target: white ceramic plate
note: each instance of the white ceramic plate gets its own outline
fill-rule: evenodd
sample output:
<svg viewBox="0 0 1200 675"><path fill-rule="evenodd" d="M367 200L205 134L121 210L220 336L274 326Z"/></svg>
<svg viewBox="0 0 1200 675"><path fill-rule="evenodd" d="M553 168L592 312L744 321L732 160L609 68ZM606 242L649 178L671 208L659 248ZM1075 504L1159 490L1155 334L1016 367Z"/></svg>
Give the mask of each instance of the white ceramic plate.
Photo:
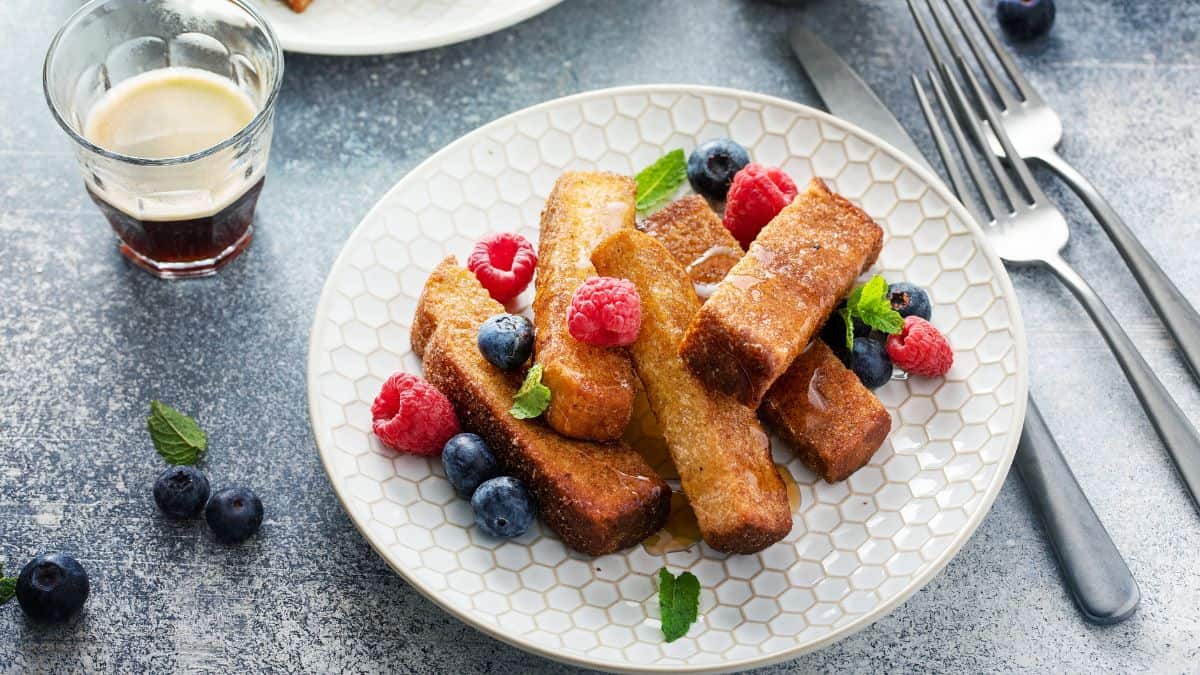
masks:
<svg viewBox="0 0 1200 675"><path fill-rule="evenodd" d="M304 13L296 14L279 0L251 0L252 4L265 15L276 32L284 49L289 51L333 55L364 55L416 51L460 42L506 28L556 5L561 0L315 0Z"/></svg>
<svg viewBox="0 0 1200 675"><path fill-rule="evenodd" d="M349 239L329 274L312 328L308 373L310 409L317 445L335 491L359 529L394 570L447 611L497 638L550 658L610 670L646 671L739 669L794 657L868 626L929 581L950 559L980 523L1002 485L1016 448L1026 400L1026 350L1022 325L1009 278L977 227L937 179L876 138L823 112L774 98L733 90L684 86L638 86L592 92L548 102L502 118L457 140L410 172L370 212ZM727 135L746 145L755 161L784 167L800 185L818 175L877 219L888 234L876 270L891 280L908 280L930 289L935 321L955 348L955 365L945 379L894 380L877 391L893 416L892 436L867 466L839 485L820 482L779 442L773 452L799 484L800 500L789 537L757 555L727 556L700 544L687 551L651 556L641 546L595 560L569 551L541 524L514 541L493 540L473 527L470 503L455 496L437 460L398 455L382 447L370 432L370 405L384 379L398 369L420 374L420 362L410 351L408 329L427 273L449 253L464 261L475 240L493 230L515 230L536 241L540 211L556 178L567 168L602 169L631 174L674 147L689 151L701 141ZM662 566L695 572L702 585L700 618L685 637L666 645L660 631L654 573Z"/></svg>

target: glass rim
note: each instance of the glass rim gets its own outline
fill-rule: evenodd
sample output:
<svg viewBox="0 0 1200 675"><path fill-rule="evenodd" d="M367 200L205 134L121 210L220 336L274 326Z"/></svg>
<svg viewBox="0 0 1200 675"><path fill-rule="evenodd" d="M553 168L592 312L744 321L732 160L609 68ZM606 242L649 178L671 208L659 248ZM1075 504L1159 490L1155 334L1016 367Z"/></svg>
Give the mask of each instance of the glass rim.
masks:
<svg viewBox="0 0 1200 675"><path fill-rule="evenodd" d="M185 164L211 156L235 144L254 133L265 124L272 112L281 87L284 68L283 50L272 27L258 11L242 0L222 0L238 7L253 19L266 36L271 49L271 63L275 66L268 95L262 106L251 120L236 133L214 145L187 155L164 158L144 158L112 151L94 144L73 127L63 116L51 93L50 82L50 71L51 61L67 31L95 9L114 0L90 0L69 16L52 40L43 63L43 94L56 121L74 142L91 152L106 158L140 166L168 166Z"/></svg>

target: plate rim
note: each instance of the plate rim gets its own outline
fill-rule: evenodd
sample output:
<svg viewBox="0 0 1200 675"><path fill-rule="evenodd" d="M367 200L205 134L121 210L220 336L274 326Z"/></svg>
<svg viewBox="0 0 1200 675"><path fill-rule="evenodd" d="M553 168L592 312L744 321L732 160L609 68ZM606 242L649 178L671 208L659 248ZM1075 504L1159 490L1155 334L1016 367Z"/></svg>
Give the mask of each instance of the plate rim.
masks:
<svg viewBox="0 0 1200 675"><path fill-rule="evenodd" d="M414 589L454 618L491 637L522 650L564 664L620 673L712 673L733 672L780 663L818 650L861 631L886 616L936 577L971 539L996 500L1011 469L1026 414L1028 395L1028 352L1024 321L1010 276L981 227L940 177L879 137L854 124L811 106L779 97L729 87L683 84L641 84L595 89L556 98L511 112L462 134L407 171L372 206L347 237L327 273L310 328L306 373L309 419L319 457L336 497L354 526L380 558ZM371 538L366 527L349 507L329 463L316 422L317 381L316 376L317 345L315 341L318 328L336 291L333 286L333 272L349 257L349 244L392 196L399 191L409 177L490 130L520 116L537 113L559 105L596 98L615 98L621 96L648 96L658 94L690 94L726 96L793 109L853 133L885 151L903 167L915 173L941 197L966 226L981 251L997 271L1002 294L1011 307L1016 367L1015 411L1004 456L998 464L996 478L979 507L963 527L967 534L951 544L944 553L902 590L872 612L835 629L815 642L768 654L708 666L623 664L561 653L476 620L472 614L449 605L417 578L404 572Z"/></svg>
<svg viewBox="0 0 1200 675"><path fill-rule="evenodd" d="M283 50L287 52L329 56L361 56L395 54L419 51L456 44L506 29L545 11L562 2L562 0L532 0L528 6L514 12L480 24L456 29L433 37L421 37L375 40L362 43L347 42L333 43L309 39L297 35L292 31L280 28L279 24L270 22L278 37ZM261 0L265 2L275 2L278 0Z"/></svg>

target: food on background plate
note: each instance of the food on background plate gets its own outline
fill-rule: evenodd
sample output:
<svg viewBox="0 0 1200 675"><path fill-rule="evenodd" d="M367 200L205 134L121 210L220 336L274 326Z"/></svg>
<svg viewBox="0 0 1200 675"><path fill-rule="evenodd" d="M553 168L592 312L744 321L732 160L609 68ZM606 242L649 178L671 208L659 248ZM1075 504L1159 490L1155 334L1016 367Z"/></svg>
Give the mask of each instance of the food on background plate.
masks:
<svg viewBox="0 0 1200 675"><path fill-rule="evenodd" d="M866 464L882 444L890 431L891 418L884 406L820 338L816 338L769 390L759 408L759 414L796 452L805 465L828 482L841 481ZM703 198L693 195L681 198L646 219L639 227L664 245L678 263L685 266L699 295L715 287L742 256L742 250ZM895 284L896 288L925 296L924 291L914 286ZM844 339L844 331L839 331L838 339Z"/></svg>
<svg viewBox="0 0 1200 675"><path fill-rule="evenodd" d="M689 322L701 306L690 279L662 245L645 233L625 229L606 238L590 257L599 273L632 281L643 300L644 326L629 350L651 407L662 428L671 455L704 540L716 550L740 553L756 552L785 537L793 524L786 489L772 460L768 436L760 426L753 410L718 392L712 391L685 369L677 349Z"/></svg>
<svg viewBox="0 0 1200 675"><path fill-rule="evenodd" d="M291 10L297 13L302 13L312 4L313 0L282 0Z"/></svg>
<svg viewBox="0 0 1200 675"><path fill-rule="evenodd" d="M534 360L543 366L543 384L551 390L551 401L545 418L548 425L563 436L596 441L610 441L619 438L630 419L634 394L634 376L629 357L625 350L583 343L571 336L568 323L569 307L578 288L597 274L589 258L594 247L607 235L620 229L632 229L635 223L637 184L630 177L598 172L566 172L557 181L542 212L533 311L535 330Z"/></svg>
<svg viewBox="0 0 1200 675"><path fill-rule="evenodd" d="M478 327L490 317L504 312L503 306L491 299L475 277L451 257L442 262L432 273L419 300L412 338L414 349L423 359L427 380L450 398L463 428L482 437L506 472L519 479L532 495L541 518L570 547L591 555L603 555L634 545L662 527L669 507L670 488L630 446L619 442L605 444L568 439L553 432L540 421L518 419L509 412L522 379L521 374L502 371L485 360L477 346Z"/></svg>
<svg viewBox="0 0 1200 675"><path fill-rule="evenodd" d="M849 292L856 278L874 262L882 245L883 230L863 211L832 191L819 179L813 179L804 192L770 221L702 307L686 333L679 352L690 370L713 388L733 396L747 405L756 407L769 388L815 336L841 298Z"/></svg>

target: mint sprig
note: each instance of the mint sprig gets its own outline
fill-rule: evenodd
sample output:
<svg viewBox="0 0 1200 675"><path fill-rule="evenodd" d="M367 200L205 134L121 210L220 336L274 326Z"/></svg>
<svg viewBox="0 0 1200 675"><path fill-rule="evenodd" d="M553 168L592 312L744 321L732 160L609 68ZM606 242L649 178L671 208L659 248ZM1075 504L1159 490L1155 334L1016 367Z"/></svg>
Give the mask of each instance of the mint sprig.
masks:
<svg viewBox="0 0 1200 675"><path fill-rule="evenodd" d="M847 349L853 349L854 338L853 319L858 319L871 328L887 334L897 334L903 329L904 318L892 307L888 293L889 284L881 275L876 275L866 283L855 288L848 297L845 306L839 313L845 323L845 335Z"/></svg>
<svg viewBox="0 0 1200 675"><path fill-rule="evenodd" d="M644 211L650 208L673 195L686 179L686 158L682 149L676 149L664 155L636 175L637 186L636 207L638 211Z"/></svg>
<svg viewBox="0 0 1200 675"><path fill-rule="evenodd" d="M551 390L541 383L542 371L542 364L536 364L529 369L523 382L514 397L514 403L509 412L515 419L530 419L538 417L548 408L551 397Z"/></svg>
<svg viewBox="0 0 1200 675"><path fill-rule="evenodd" d="M11 600L15 595L17 578L13 577L8 577L3 575L3 566L0 564L0 606Z"/></svg>
<svg viewBox="0 0 1200 675"><path fill-rule="evenodd" d="M151 439L158 453L169 463L175 465L194 465L206 448L207 439L205 434L194 419L155 399L151 404L150 415L146 420Z"/></svg>
<svg viewBox="0 0 1200 675"><path fill-rule="evenodd" d="M686 634L691 625L698 619L698 612L700 585L697 577L689 572L683 572L677 577L673 575L664 567L659 570L659 599L662 630L667 642L672 642Z"/></svg>

